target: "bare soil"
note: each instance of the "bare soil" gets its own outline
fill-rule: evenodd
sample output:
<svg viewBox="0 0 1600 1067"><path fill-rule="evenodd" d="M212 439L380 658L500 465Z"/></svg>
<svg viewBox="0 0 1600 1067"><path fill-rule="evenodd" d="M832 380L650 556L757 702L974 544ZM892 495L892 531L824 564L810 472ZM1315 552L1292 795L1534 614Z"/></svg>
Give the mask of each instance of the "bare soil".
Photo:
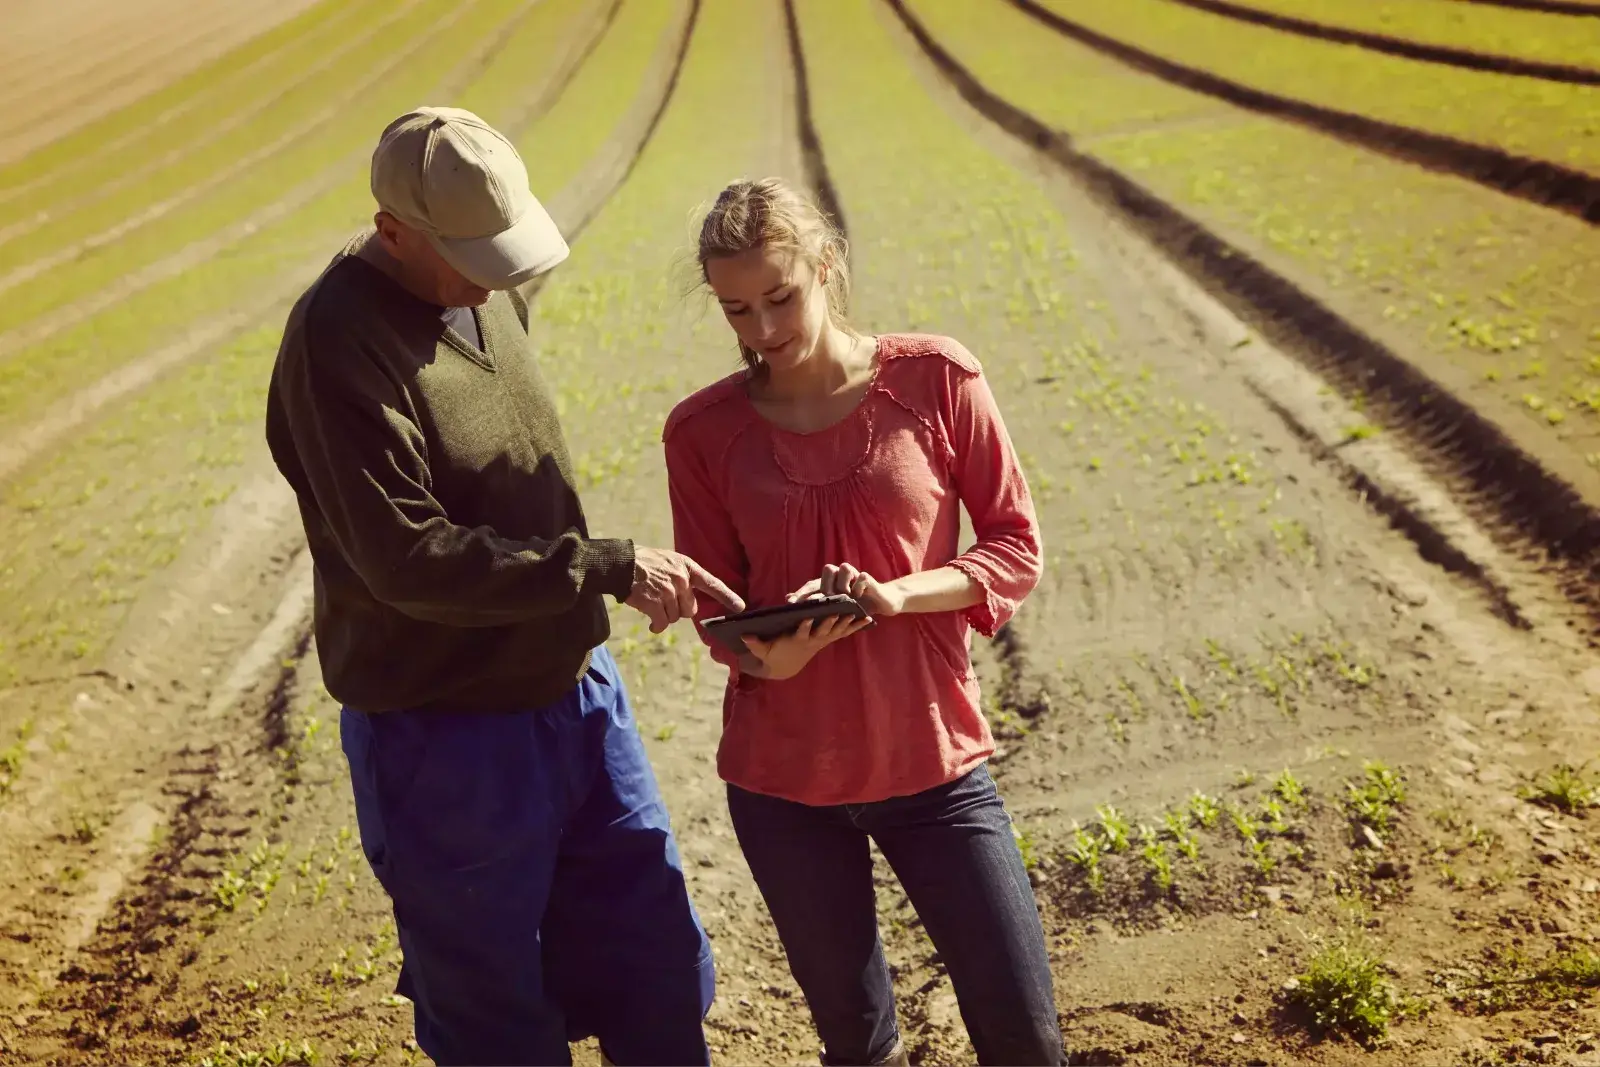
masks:
<svg viewBox="0 0 1600 1067"><path fill-rule="evenodd" d="M0 92L13 106L0 122L0 162L15 159L85 123L158 88L310 6L316 0L287 0L266 4L237 0L220 0L199 5L180 0L18 0L5 8L6 33L0 44L0 66L5 72Z"/></svg>
<svg viewBox="0 0 1600 1067"><path fill-rule="evenodd" d="M974 649L1001 746L993 765L1025 846L1052 948L1063 1026L1076 1063L1596 1063L1600 1015L1589 989L1530 981L1544 961L1598 948L1600 816L1535 805L1518 791L1556 765L1600 755L1600 661L1567 625L1561 590L1520 569L1507 572L1521 625L1510 624L1486 585L1434 564L1357 489L1356 470L1400 461L1323 447L1268 345L1234 346L1193 293L1148 268L1158 256L1050 163L987 124L935 75L885 11L869 24L882 65L907 63L938 116L916 120L900 97L874 101L882 121L936 133L942 150L988 160L1015 247L996 251L990 229L946 233L940 207L970 201L960 175L881 148L848 117L850 49L815 12L796 4L809 73L814 151L804 153L783 5L703 0L695 34L736 34L752 51L739 72L758 135L716 160L727 172L830 181L852 230L859 321L870 330L934 328L957 335L983 360L1037 497L1049 558L1047 577L1009 628ZM110 656L73 678L33 679L0 694L7 724L31 718L23 769L1 802L0 1063L423 1063L410 1040L410 1006L391 994L399 960L387 903L360 854L337 722L306 633L307 571L288 491L256 452L232 497L130 613ZM713 764L722 676L683 627L657 639L619 608L613 641L669 803L720 969L720 997L707 1022L718 1063L818 1063L815 1035L728 825ZM677 397L733 365L723 328L663 308L664 327L601 368L554 346L546 372L573 398L564 422L579 457L610 457L622 428L649 439ZM619 277L641 287L676 254L657 199L692 201L715 191L612 184L634 169L641 137L677 151L690 115L643 100L592 167L553 203L593 227L638 222L640 248L608 247ZM972 1062L947 975L887 869L880 867L880 909L913 1063ZM1371 949L1405 1007L1376 1048L1315 1030L1292 994L1318 948L1343 938ZM595 531L671 543L658 450L650 447L585 491ZM1052 291L1016 316L973 278L1044 264ZM1404 797L1381 819L1352 809L1352 791L1370 786L1378 760L1403 783ZM1131 839L1089 872L1079 837L1121 818ZM692 43L680 79L662 59L646 96L708 79ZM583 381L626 368L641 384L592 397ZM1198 792L1218 806L1211 826L1186 818ZM1320 417L1360 421L1330 389ZM551 346L579 336L535 317ZM1468 527L1440 535L1479 554Z"/></svg>

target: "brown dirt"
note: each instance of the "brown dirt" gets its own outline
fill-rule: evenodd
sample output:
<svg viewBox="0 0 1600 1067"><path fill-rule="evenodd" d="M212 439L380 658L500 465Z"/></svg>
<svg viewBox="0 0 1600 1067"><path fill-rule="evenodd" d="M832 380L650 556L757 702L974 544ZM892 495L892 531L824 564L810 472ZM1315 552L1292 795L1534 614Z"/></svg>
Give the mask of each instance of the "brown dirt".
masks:
<svg viewBox="0 0 1600 1067"><path fill-rule="evenodd" d="M14 159L127 102L152 91L310 6L315 0L287 0L269 5L240 0L204 4L199 8L185 0L26 0L7 5L5 42L0 45L0 65L7 73L0 94L17 105L0 123L0 162Z"/></svg>
<svg viewBox="0 0 1600 1067"><path fill-rule="evenodd" d="M1507 626L1482 584L1430 564L1349 486L1362 461L1316 446L1251 352L1197 321L1194 298L1144 269L1147 250L1058 172L982 123L926 68L914 75L945 113L939 143L993 154L1015 234L1039 233L1060 291L1051 311L1008 321L995 298L976 293L971 314L947 302L936 319L983 358L1038 497L1051 562L1046 580L1000 639L975 649L1002 748L994 767L1032 857L1074 1063L1591 1062L1600 1013L1584 995L1516 1003L1510 952L1534 958L1595 942L1600 818L1554 813L1517 798L1518 783L1556 761L1600 752L1600 666L1557 625L1563 601L1534 575L1508 572L1528 626ZM390 996L397 962L386 902L360 857L336 721L304 634L305 566L286 493L260 455L223 511L130 617L102 672L33 686L25 696L41 723L26 744L32 763L0 810L0 850L24 858L0 875L0 1055L34 1063L239 1061L241 1054L315 1046L322 1063L410 1063L409 1007ZM630 612L618 611L615 641L719 958L721 992L708 1024L719 1063L816 1062L815 1037L729 829L713 767L721 679L686 631L650 638ZM903 220L968 195L952 174L909 175L918 158L882 152L841 117L850 92L826 24L798 4L821 156L852 229L861 320L871 329L900 329L924 294L962 291L978 269L1024 262L988 246L993 234L908 231ZM649 441L669 405L730 365L721 326L676 322L622 355L644 384L580 402L593 364L551 354L549 376L576 399L564 419L579 458L608 458L624 425ZM1284 804L1282 828L1258 831L1273 870L1264 874L1227 816L1193 833L1199 862L1174 857L1175 885L1160 889L1138 846L1105 858L1100 892L1069 857L1075 825L1092 826L1102 804L1149 825L1199 791L1256 814L1284 768L1305 786L1307 805ZM1365 937L1392 967L1391 981L1423 1007L1377 1052L1309 1035L1284 993L1323 936ZM971 1062L949 982L892 878L880 870L880 909L915 1063ZM772 2L759 9L760 139L718 159L729 172L819 173L801 151L783 9ZM659 450L650 446L585 493L595 530L669 542ZM1404 776L1408 796L1374 850L1342 804L1365 759L1380 759ZM648 220L655 193L624 187L607 210L623 221ZM612 145L573 188L603 187L627 153ZM892 22L878 21L891 62L913 53ZM731 0L706 0L700 22L728 26ZM583 219L591 206L575 195L553 201ZM653 128L644 103L624 131ZM555 341L587 336L538 321ZM1195 453L1185 465L1167 461L1169 444ZM594 252L631 262L634 247Z"/></svg>

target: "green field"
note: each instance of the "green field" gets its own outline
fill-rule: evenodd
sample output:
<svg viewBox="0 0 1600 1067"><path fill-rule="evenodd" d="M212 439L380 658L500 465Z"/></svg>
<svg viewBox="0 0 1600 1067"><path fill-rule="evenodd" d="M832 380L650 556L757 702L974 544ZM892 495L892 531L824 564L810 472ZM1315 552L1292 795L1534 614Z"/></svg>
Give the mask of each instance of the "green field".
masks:
<svg viewBox="0 0 1600 1067"><path fill-rule="evenodd" d="M1600 64L1600 23L1553 13L1478 5L1468 6L1460 0L1411 0L1405 3L1352 3L1347 0L1248 0L1248 8L1402 40L1548 63L1594 68Z"/></svg>
<svg viewBox="0 0 1600 1067"><path fill-rule="evenodd" d="M1009 0L904 0L909 15L999 100L1063 134L1053 155L972 107L882 0L320 0L228 52L0 167L0 846L0 1036L0 1063L162 1062L207 1067L420 1065L389 905L358 848L338 718L307 630L297 514L262 438L265 391L289 305L373 211L367 168L374 137L395 114L422 103L469 107L508 134L572 241L572 257L531 290L533 356L554 395L593 533L670 545L662 424L679 399L741 366L731 333L700 285L693 252L700 214L729 180L775 174L836 197L848 228L852 324L864 331L953 335L978 358L1023 466L1044 542L1045 575L1007 628L971 646L1001 788L1044 925L1072 1063L1580 1063L1593 1049L1600 895L1594 888L1600 684L1588 620L1544 542L1483 504L1507 477L1480 456L1438 461L1434 427L1317 373L1328 353L1258 341L1248 323L1281 312L1141 234L1140 207L1082 179L1097 166L1136 184L1318 306L1470 404L1532 461L1531 475L1600 508L1600 239L1586 222L1146 75L1046 27ZM686 625L652 636L639 612L611 602L613 639L720 970L707 1032L715 1063L817 1063L817 1035L730 825L715 762L725 677ZM1168 0L1038 0L1047 8L1154 55L1285 97L1600 173L1600 91L1384 56L1205 14ZM1457 49L1545 62L1600 66L1600 22L1451 0L1239 0L1265 11ZM911 1062L974 1062L948 965L884 865L874 888ZM61 35L101 40L62 15ZM728 446L762 447L753 427Z"/></svg>
<svg viewBox="0 0 1600 1067"><path fill-rule="evenodd" d="M1443 381L1482 402L1570 466L1600 471L1600 250L1600 237L1585 223L1491 193L1464 181L1419 170L1305 130L1250 115L1195 93L1140 75L1077 43L1040 30L1039 24L1004 4L980 13L957 0L912 0L911 6L935 35L997 93L1071 135L1089 153L1117 167L1230 240L1239 243L1314 293L1325 294L1350 319L1389 339Z"/></svg>
<svg viewBox="0 0 1600 1067"><path fill-rule="evenodd" d="M1517 155L1559 163L1600 175L1600 89L1450 68L1291 35L1160 0L1128 0L1112 5L1082 0L1041 0L1041 5L1094 30L1167 59L1220 76L1249 87L1301 101L1503 149ZM1574 32L1580 36L1593 31L1581 25ZM1047 33L1036 23L1035 34Z"/></svg>

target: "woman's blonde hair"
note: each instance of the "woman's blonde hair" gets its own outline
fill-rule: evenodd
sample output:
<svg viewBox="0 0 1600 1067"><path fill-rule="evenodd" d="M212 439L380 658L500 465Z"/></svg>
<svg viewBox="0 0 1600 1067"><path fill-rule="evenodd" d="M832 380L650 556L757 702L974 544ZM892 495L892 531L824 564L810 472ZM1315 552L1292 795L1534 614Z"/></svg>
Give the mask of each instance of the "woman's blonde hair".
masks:
<svg viewBox="0 0 1600 1067"><path fill-rule="evenodd" d="M735 255L758 248L786 249L804 258L816 269L827 266L825 286L831 322L854 334L846 319L849 294L848 244L843 234L815 202L778 177L734 181L721 192L701 223L697 252L701 285L710 284L706 266L711 259ZM764 374L766 365L758 354L740 342L740 354L750 374Z"/></svg>

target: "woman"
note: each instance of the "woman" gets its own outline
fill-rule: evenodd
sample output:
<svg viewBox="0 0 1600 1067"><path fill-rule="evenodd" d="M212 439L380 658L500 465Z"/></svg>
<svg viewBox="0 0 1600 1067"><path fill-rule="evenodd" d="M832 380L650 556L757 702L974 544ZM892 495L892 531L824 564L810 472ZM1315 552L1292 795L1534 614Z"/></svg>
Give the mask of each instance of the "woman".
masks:
<svg viewBox="0 0 1600 1067"><path fill-rule="evenodd" d="M701 636L730 671L718 761L736 834L813 1015L829 1064L906 1063L876 919L869 840L888 858L947 968L979 1060L984 1063L1065 1063L1041 923L1011 825L985 764L994 747L968 654L970 629L992 636L1036 583L1041 569L1040 536L1027 485L978 362L954 339L923 335L863 336L843 320L848 277L844 242L813 205L777 179L735 183L723 191L703 222L697 254L702 274L738 338L745 369L686 398L672 412L663 432L677 548L757 606L831 593L849 593L867 606L872 620L829 619L769 642L746 638L748 652L736 656ZM957 554L963 504L978 541ZM722 610L706 599L700 619Z"/></svg>

